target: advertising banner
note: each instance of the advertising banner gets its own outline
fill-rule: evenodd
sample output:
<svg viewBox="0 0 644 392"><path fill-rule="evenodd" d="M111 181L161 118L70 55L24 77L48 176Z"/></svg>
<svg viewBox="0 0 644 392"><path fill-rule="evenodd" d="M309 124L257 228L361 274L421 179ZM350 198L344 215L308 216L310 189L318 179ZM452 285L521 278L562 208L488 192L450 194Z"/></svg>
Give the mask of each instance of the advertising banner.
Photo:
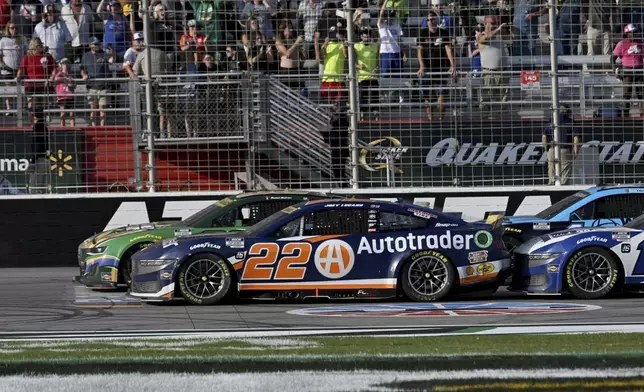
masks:
<svg viewBox="0 0 644 392"><path fill-rule="evenodd" d="M370 187L405 186L409 187L490 186L508 185L521 186L547 184L547 154L541 143L541 136L551 123L544 120L526 120L520 121L461 123L456 122L396 124L362 124L359 134L362 147L359 153L360 175L360 187ZM644 181L644 121L637 119L611 120L591 119L575 122L573 126L579 133L582 143L579 157L573 164L578 178L584 173L593 172L593 182L598 179L604 183L630 183ZM583 184L583 178L579 178L572 183Z"/></svg>

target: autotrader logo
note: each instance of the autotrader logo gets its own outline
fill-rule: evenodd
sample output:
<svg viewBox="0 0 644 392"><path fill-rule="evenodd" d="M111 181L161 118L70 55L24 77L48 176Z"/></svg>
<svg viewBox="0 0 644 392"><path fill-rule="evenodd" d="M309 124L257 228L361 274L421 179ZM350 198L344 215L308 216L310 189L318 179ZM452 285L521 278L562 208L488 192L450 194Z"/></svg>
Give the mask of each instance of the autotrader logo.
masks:
<svg viewBox="0 0 644 392"><path fill-rule="evenodd" d="M72 155L67 154L65 157L63 152L60 148L57 152L57 157L52 154L48 157L53 164L50 167L50 171L58 171L58 177L62 177L65 171L72 171L73 167L67 163L73 159Z"/></svg>
<svg viewBox="0 0 644 392"><path fill-rule="evenodd" d="M347 243L341 240L327 240L318 247L315 254L315 266L322 276L332 279L338 279L344 277L350 272L354 265L355 257L353 250Z"/></svg>

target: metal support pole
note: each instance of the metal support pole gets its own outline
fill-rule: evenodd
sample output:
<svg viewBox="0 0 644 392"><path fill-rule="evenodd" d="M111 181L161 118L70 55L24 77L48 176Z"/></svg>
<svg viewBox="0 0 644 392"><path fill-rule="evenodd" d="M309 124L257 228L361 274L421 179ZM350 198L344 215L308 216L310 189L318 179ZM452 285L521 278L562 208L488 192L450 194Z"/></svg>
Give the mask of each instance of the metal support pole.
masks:
<svg viewBox="0 0 644 392"><path fill-rule="evenodd" d="M143 14L143 23L145 51L146 60L143 65L145 66L146 99L147 127L147 142L148 164L148 186L149 192L155 192L156 174L155 165L154 131L154 120L153 115L155 107L152 92L152 66L150 44L150 20L149 0L142 0Z"/></svg>
<svg viewBox="0 0 644 392"><path fill-rule="evenodd" d="M549 35L550 44L551 70L552 86L551 84L552 96L552 118L553 130L552 128L554 146L555 178L555 186L561 186L561 164L560 160L561 154L561 148L560 144L561 138L559 124L559 112L558 75L558 62L555 33L557 28L556 23L556 10L557 4L555 0L548 0L550 30Z"/></svg>
<svg viewBox="0 0 644 392"><path fill-rule="evenodd" d="M352 189L359 189L359 172L358 161L359 159L357 130L359 121L358 118L359 99L357 86L356 57L354 46L356 42L355 37L355 33L353 20L354 4L355 0L348 0L346 4L345 13L347 21L348 57L348 77L349 89L350 127L349 129L351 149Z"/></svg>

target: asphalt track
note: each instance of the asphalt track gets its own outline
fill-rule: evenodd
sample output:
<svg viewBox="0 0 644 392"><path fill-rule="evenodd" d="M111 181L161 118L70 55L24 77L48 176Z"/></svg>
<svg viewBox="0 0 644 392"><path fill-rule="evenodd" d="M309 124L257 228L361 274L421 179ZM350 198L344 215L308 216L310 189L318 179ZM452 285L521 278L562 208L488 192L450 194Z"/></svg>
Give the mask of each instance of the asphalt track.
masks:
<svg viewBox="0 0 644 392"><path fill-rule="evenodd" d="M227 329L238 330L262 328L267 329L339 327L447 326L551 325L558 324L578 325L644 323L644 294L633 293L616 295L612 298L594 301L582 301L570 297L548 296L537 297L501 290L495 294L477 298L457 299L451 301L501 302L570 303L599 306L599 309L568 313L540 314L514 314L465 316L361 317L336 317L301 315L286 312L316 307L341 306L366 303L362 301L340 302L321 301L289 302L245 301L228 305L204 307L188 305L182 302L167 304L141 304L122 293L92 291L72 282L72 276L78 272L76 268L57 268L53 269L0 269L0 332L57 331L133 331L156 330ZM378 303L394 304L397 302L387 301Z"/></svg>

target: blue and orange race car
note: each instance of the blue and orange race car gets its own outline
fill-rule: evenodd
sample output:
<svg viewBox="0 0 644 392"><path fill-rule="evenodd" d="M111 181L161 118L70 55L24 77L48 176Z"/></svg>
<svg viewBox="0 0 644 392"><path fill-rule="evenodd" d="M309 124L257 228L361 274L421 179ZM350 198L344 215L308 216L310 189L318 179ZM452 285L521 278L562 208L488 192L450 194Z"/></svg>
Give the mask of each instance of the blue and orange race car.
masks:
<svg viewBox="0 0 644 392"><path fill-rule="evenodd" d="M216 304L230 293L253 298L303 299L308 298L379 298L403 295L414 301L430 301L437 300L452 292L497 288L511 272L511 258L502 240L502 232L491 225L479 223L472 224L437 211L409 204L366 200L347 199L311 201L288 207L251 227L246 232L198 235L164 240L136 253L133 257L132 286L129 294L145 301L163 301L182 297L190 303L204 305Z"/></svg>

